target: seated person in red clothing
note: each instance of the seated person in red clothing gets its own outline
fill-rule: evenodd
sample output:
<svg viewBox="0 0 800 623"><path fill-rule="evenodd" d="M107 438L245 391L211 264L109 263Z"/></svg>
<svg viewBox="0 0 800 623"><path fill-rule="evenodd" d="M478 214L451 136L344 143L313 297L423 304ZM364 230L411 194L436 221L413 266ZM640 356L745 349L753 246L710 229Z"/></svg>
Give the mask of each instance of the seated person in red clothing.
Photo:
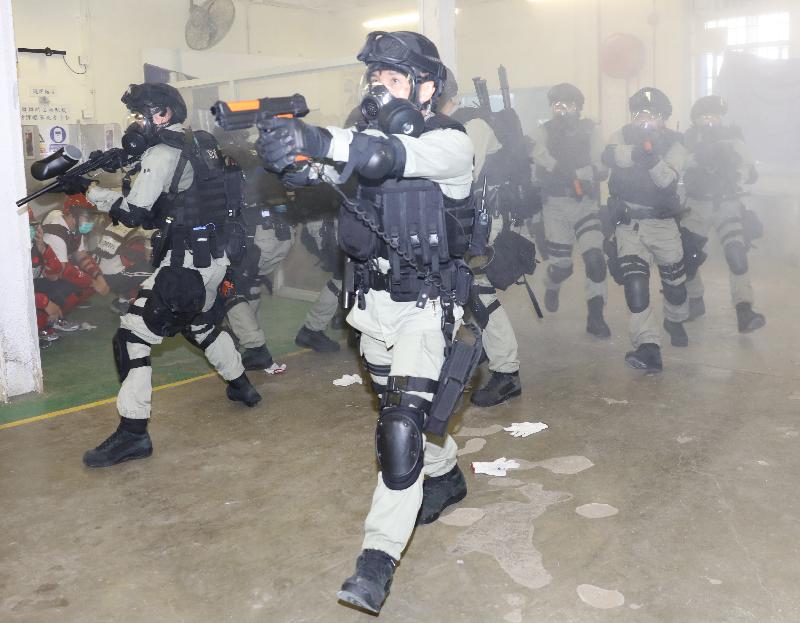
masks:
<svg viewBox="0 0 800 623"><path fill-rule="evenodd" d="M59 320L62 316L61 306L53 300L38 286L44 282L57 280L63 271L63 266L56 256L52 248L44 242L44 234L41 224L31 218L30 222L32 241L31 252L32 268L34 280L35 302L37 317L37 326L40 331L46 331L49 325Z"/></svg>
<svg viewBox="0 0 800 623"><path fill-rule="evenodd" d="M91 231L93 223L86 211L92 208L83 195L71 195L66 198L63 209L50 211L43 220L44 242L51 247L56 257L64 267L57 280L48 280L41 285L45 288L44 293L59 304L64 315L96 293L106 295L110 290L98 265L87 251L83 237Z"/></svg>

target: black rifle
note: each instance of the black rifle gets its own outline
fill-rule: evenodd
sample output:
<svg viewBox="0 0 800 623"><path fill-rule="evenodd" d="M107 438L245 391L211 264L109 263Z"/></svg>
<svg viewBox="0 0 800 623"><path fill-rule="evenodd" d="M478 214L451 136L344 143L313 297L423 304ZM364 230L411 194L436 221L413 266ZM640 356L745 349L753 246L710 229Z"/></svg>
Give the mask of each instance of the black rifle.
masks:
<svg viewBox="0 0 800 623"><path fill-rule="evenodd" d="M69 154L62 148L45 158L35 162L31 166L31 174L37 180L42 181L55 178L54 181L22 199L16 201L16 205L20 207L48 192L53 191L66 180L83 176L101 168L110 172L127 166L136 162L144 151L144 145L128 145L127 149L113 148L100 153L81 164L77 164L81 152L76 149L73 153Z"/></svg>

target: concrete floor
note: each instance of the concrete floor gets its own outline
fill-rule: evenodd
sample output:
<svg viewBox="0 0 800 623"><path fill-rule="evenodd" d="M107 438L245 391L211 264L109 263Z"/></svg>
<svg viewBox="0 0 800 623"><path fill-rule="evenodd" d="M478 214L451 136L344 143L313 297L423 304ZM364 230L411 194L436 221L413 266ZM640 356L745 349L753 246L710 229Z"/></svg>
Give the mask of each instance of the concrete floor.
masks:
<svg viewBox="0 0 800 623"><path fill-rule="evenodd" d="M768 265L756 255L753 262L759 309L768 313L768 327L749 337L737 334L723 265L712 261L707 272L707 316L688 327L692 343L688 349L664 348L665 373L647 377L622 365L628 344L622 291L612 284L608 315L615 337L604 343L583 334L582 267L566 286L560 314L535 322L521 288L504 296L522 344L524 395L515 402L489 410L465 408L454 426L460 447L473 451L459 459L471 492L456 513L416 531L379 620L390 622L763 622L800 620L800 503L795 495L800 477L800 339L796 330L800 307L800 269ZM289 372L282 377L254 376L266 400L254 411L226 402L223 383L213 378L156 393L154 400L154 457L104 470L87 470L80 462L81 453L104 438L116 423L112 404L0 432L0 502L4 511L0 551L0 620L4 622L308 622L369 621L371 617L338 604L334 592L352 571L376 474L372 447L375 415L372 400L365 387L333 388L330 380L357 370L357 357L346 352L328 357L305 353L289 359ZM504 457L519 459L522 467L504 479L471 474L468 463ZM512 438L499 427L522 421L545 421L550 429L525 439ZM575 510L591 502L613 506L619 513L603 518L586 518Z"/></svg>

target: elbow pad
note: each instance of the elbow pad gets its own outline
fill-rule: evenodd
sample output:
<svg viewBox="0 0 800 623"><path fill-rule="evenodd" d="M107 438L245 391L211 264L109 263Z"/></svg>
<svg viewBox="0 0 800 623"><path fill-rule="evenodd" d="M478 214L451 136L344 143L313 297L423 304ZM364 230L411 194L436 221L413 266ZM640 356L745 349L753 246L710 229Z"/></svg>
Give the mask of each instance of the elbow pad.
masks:
<svg viewBox="0 0 800 623"><path fill-rule="evenodd" d="M362 176L369 179L381 179L389 177L400 178L404 173L406 158L406 152L402 142L395 137L381 137L360 133L355 133L350 145L349 164Z"/></svg>

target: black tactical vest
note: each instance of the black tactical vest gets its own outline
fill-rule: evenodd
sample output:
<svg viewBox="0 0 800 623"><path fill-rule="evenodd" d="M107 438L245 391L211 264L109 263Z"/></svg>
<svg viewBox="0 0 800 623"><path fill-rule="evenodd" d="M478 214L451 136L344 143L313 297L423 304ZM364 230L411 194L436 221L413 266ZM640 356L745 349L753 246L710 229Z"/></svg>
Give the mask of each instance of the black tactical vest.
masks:
<svg viewBox="0 0 800 623"><path fill-rule="evenodd" d="M688 167L684 175L684 182L687 197L698 199L720 199L735 195L739 190L739 167L741 159L731 146L733 141L742 139L741 129L734 126L725 126L702 130L696 126L692 126L684 135L684 141L687 148L695 157L695 166Z"/></svg>
<svg viewBox="0 0 800 623"><path fill-rule="evenodd" d="M184 252L190 250L194 255L194 265L199 268L210 265L210 257L219 258L225 253L228 241L240 212L243 201L243 180L241 170L237 165L227 164L219 149L216 139L208 132L187 129L183 132L166 130L161 133L162 143L181 149L181 155L175 170L169 192L162 195L154 206L155 226L165 232L167 248L173 251L173 265L180 265ZM187 163L191 163L193 170L193 182L187 190L178 192L178 185Z"/></svg>
<svg viewBox="0 0 800 623"><path fill-rule="evenodd" d="M665 188L658 187L653 181L648 170L644 165L635 164L631 167L624 167L612 166L609 182L609 191L612 196L623 201L660 209L673 209L678 201L677 188L677 180ZM677 132L667 129L663 129L658 140L653 146L654 152L663 157L667 154L674 144L682 141L682 136ZM623 136L626 144L633 145L640 145L644 142L640 128L628 123L623 129Z"/></svg>
<svg viewBox="0 0 800 623"><path fill-rule="evenodd" d="M423 269L442 276L442 283L454 282L455 260L462 258L470 245L475 219L475 203L471 193L463 199L455 200L444 196L437 183L422 178L371 180L360 178L357 194L357 204L388 237L392 244L388 245L350 211L345 208L340 212L339 227L339 243L344 253L361 262L380 257L387 259L390 264L387 287L394 301L415 300L423 281L417 277L417 269ZM443 115L436 115L426 120L425 132L448 128L466 132L462 125ZM402 255L414 258L413 266Z"/></svg>
<svg viewBox="0 0 800 623"><path fill-rule="evenodd" d="M376 223L402 251L414 257L419 266L437 272L453 259L462 258L469 245L474 223L474 204L471 196L457 200L445 197L436 183L425 179L388 179L377 181L360 178L357 194L358 205L374 218ZM344 211L340 220L339 235L340 245L347 254L358 260L382 257L389 260L394 272L412 269L408 262L353 216ZM426 121L424 132L447 128L466 132L462 125L443 115L435 115Z"/></svg>
<svg viewBox="0 0 800 623"><path fill-rule="evenodd" d="M543 193L548 196L570 196L574 193L573 186L572 172L591 164L591 140L594 129L594 123L588 119L580 119L575 128L570 128L564 123L551 118L544 126L547 136L547 150L560 165L558 171L548 171L543 167L537 165L537 177L541 184ZM569 174L567 175L560 173L561 169Z"/></svg>

